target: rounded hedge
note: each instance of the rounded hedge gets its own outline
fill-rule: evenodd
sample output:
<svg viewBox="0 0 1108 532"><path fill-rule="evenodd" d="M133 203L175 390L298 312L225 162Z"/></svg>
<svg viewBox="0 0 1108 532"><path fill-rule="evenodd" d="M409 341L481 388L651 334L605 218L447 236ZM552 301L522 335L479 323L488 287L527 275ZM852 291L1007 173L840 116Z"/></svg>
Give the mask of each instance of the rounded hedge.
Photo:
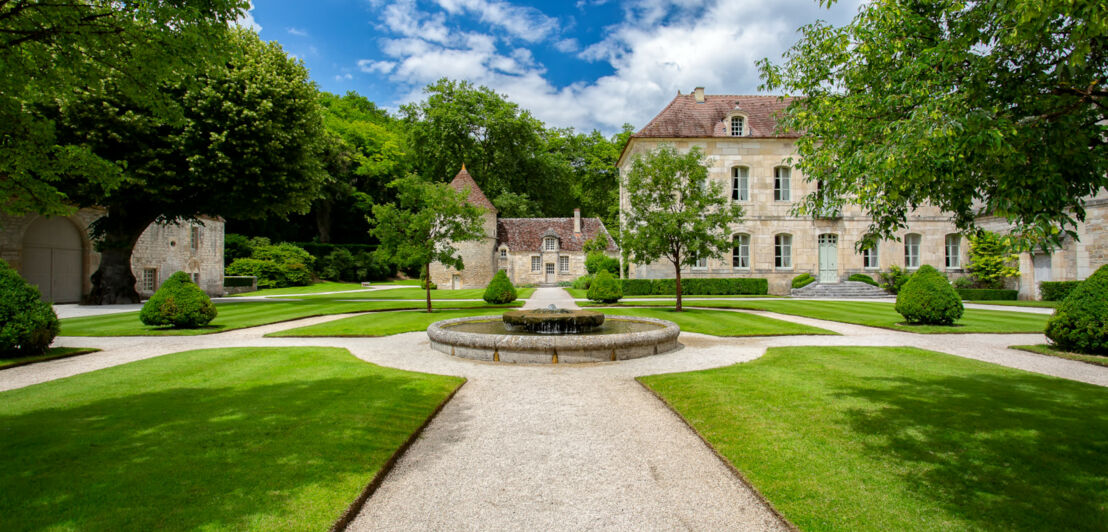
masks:
<svg viewBox="0 0 1108 532"><path fill-rule="evenodd" d="M192 282L188 274L184 272L176 272L170 276L144 305L140 313L140 319L144 324L152 326L164 326L169 325L179 328L196 328L206 325L216 317L217 311L210 299L197 285Z"/></svg>
<svg viewBox="0 0 1108 532"><path fill-rule="evenodd" d="M960 297L943 275L929 265L922 265L898 291L895 309L911 324L950 325L963 316L964 308Z"/></svg>
<svg viewBox="0 0 1108 532"><path fill-rule="evenodd" d="M594 302L613 303L619 301L623 296L621 283L617 280L606 270L601 270L595 276L587 292L587 298Z"/></svg>
<svg viewBox="0 0 1108 532"><path fill-rule="evenodd" d="M1059 349L1076 352L1099 355L1108 355L1108 265L1104 265L1070 292L1048 321L1045 333Z"/></svg>
<svg viewBox="0 0 1108 532"><path fill-rule="evenodd" d="M59 331L59 322L51 304L42 300L38 289L26 281L4 261L0 260L0 358L16 358L42 354L49 346Z"/></svg>
<svg viewBox="0 0 1108 532"><path fill-rule="evenodd" d="M508 278L504 270L499 270L494 276L488 285L483 295L483 299L490 304L505 304L517 300L517 291Z"/></svg>
<svg viewBox="0 0 1108 532"><path fill-rule="evenodd" d="M878 282L868 275L864 274L856 274L849 275L848 281L852 281L861 282L874 286L878 286Z"/></svg>
<svg viewBox="0 0 1108 532"><path fill-rule="evenodd" d="M803 273L793 278L791 285L792 289L797 289L802 288L817 281L810 273Z"/></svg>

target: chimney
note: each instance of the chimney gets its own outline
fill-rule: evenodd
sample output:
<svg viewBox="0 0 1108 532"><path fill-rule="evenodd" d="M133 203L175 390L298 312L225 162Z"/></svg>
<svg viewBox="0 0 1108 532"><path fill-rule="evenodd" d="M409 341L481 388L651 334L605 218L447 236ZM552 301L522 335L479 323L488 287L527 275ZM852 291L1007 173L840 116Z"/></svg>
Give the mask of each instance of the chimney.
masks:
<svg viewBox="0 0 1108 532"><path fill-rule="evenodd" d="M580 214L581 212L579 208L574 208L574 234L581 234L581 219Z"/></svg>
<svg viewBox="0 0 1108 532"><path fill-rule="evenodd" d="M705 101L704 91L704 87L696 87L694 90L694 95L696 103L704 103Z"/></svg>

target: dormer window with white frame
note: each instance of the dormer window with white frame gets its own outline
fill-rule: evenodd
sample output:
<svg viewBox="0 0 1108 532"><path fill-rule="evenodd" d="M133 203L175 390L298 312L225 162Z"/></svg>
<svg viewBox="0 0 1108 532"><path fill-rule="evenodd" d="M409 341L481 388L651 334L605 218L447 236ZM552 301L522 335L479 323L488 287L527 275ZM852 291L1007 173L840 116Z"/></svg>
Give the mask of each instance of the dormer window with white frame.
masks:
<svg viewBox="0 0 1108 532"><path fill-rule="evenodd" d="M742 115L735 115L730 117L729 124L729 132L730 136L742 136L746 135L746 117Z"/></svg>
<svg viewBox="0 0 1108 532"><path fill-rule="evenodd" d="M558 251L558 241L557 237L552 236L548 236L543 238L543 251Z"/></svg>

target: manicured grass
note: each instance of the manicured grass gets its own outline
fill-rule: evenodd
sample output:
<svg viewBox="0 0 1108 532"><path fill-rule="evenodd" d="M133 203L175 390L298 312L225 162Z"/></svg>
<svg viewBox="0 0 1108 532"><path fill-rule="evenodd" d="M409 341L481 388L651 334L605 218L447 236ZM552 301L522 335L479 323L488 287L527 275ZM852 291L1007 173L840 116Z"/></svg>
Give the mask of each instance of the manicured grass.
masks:
<svg viewBox="0 0 1108 532"><path fill-rule="evenodd" d="M374 282L373 281L372 286L419 286L420 284L419 279L397 279L397 280Z"/></svg>
<svg viewBox="0 0 1108 532"><path fill-rule="evenodd" d="M425 302L416 300L406 301L341 301L319 300L273 300L275 301L224 302L216 304L219 314L208 327L196 329L178 329L146 326L141 323L137 312L61 319L61 334L67 336L130 336L153 335L193 335L214 333L314 316L368 311L424 308ZM483 301L433 301L433 308L508 308L522 306L522 301L500 306L489 305Z"/></svg>
<svg viewBox="0 0 1108 532"><path fill-rule="evenodd" d="M685 303L685 307L730 308L761 310L807 317L925 334L948 333L1035 333L1044 331L1049 315L995 310L966 309L963 318L951 326L907 325L901 315L896 312L893 303L885 302L787 300L767 300L763 301L701 301ZM620 306L657 306L662 302L638 301L623 301Z"/></svg>
<svg viewBox="0 0 1108 532"><path fill-rule="evenodd" d="M683 299L698 298L781 298L785 296L765 295L685 295ZM623 297L626 299L667 299L676 300L676 296L658 295L631 295ZM587 289L562 288L576 299L587 299Z"/></svg>
<svg viewBox="0 0 1108 532"><path fill-rule="evenodd" d="M387 299L426 300L426 290L416 287L414 288L402 288L347 294L328 294L306 295L299 299L329 299L333 300L374 299ZM431 298L435 300L482 299L485 289L467 289L451 290L437 289L431 291ZM535 288L518 288L517 293L520 300L527 299L534 292Z"/></svg>
<svg viewBox="0 0 1108 532"><path fill-rule="evenodd" d="M323 292L359 290L366 289L359 283L349 283L325 281L306 286L295 286L291 287L262 289L257 291L238 294L230 297L250 297L280 295L315 294Z"/></svg>
<svg viewBox="0 0 1108 532"><path fill-rule="evenodd" d="M1104 530L1108 514L1108 389L912 348L870 347L773 347L761 359L724 368L696 372L645 377L639 379L668 402L790 520L802 530L999 530Z"/></svg>
<svg viewBox="0 0 1108 532"><path fill-rule="evenodd" d="M797 335L836 335L837 333L815 327L793 323L748 313L694 309L689 309L679 312L667 309L620 308L618 309L596 309L608 315L619 315L654 318L672 321L678 324L682 331L727 337Z"/></svg>
<svg viewBox="0 0 1108 532"><path fill-rule="evenodd" d="M44 353L39 355L10 359L0 359L0 369L17 366L25 365L31 363L63 358L96 352L101 350L93 348L82 348L54 347L49 349Z"/></svg>
<svg viewBox="0 0 1108 532"><path fill-rule="evenodd" d="M316 337L374 337L426 330L431 323L447 319L474 316L500 316L503 311L495 311L487 309L476 309L472 310L447 310L430 313L423 311L409 311L378 313L361 315L315 325L280 331L268 334L267 337L311 336Z"/></svg>
<svg viewBox="0 0 1108 532"><path fill-rule="evenodd" d="M153 358L0 394L0 514L6 530L327 530L402 444L464 379L393 370L360 361L341 348L237 348L193 351Z"/></svg>
<svg viewBox="0 0 1108 532"><path fill-rule="evenodd" d="M1061 303L1057 301L1046 301L1018 300L1014 301L1010 300L986 300L976 301L970 300L963 303L970 303L986 305L1011 306L1022 307L1049 308L1056 308Z"/></svg>
<svg viewBox="0 0 1108 532"><path fill-rule="evenodd" d="M1085 354L1069 352L1057 349L1054 346L1046 344L1038 344L1036 345L1024 345L1010 346L1009 348L1045 355L1083 362L1096 365L1108 367L1108 356L1089 355Z"/></svg>

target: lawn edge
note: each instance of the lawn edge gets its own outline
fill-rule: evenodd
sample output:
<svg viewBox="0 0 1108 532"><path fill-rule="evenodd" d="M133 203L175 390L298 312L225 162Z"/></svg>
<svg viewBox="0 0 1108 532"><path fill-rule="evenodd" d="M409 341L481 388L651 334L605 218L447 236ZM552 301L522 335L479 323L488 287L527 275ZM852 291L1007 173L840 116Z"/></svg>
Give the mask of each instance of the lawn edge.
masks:
<svg viewBox="0 0 1108 532"><path fill-rule="evenodd" d="M365 487L359 495L347 508L329 529L329 532L338 532L345 531L361 511L368 500L376 491L387 477L399 460L415 442L426 428L463 387L469 380L463 377L461 383L447 395L418 428L412 432L409 436L386 461L375 476Z"/></svg>
<svg viewBox="0 0 1108 532"><path fill-rule="evenodd" d="M756 498L760 501L791 531L800 532L799 528L787 518L747 479L745 475L720 453L717 448L713 445L683 416L663 397L640 380L642 375L633 380L664 405L666 409L680 420L713 454L740 482L752 491Z"/></svg>
<svg viewBox="0 0 1108 532"><path fill-rule="evenodd" d="M58 360L79 356L90 354L103 351L102 349L96 348L77 348L79 351L71 353L42 359L32 360L0 366L0 371L6 370L29 365L34 364Z"/></svg>
<svg viewBox="0 0 1108 532"><path fill-rule="evenodd" d="M1033 344L1031 345L1016 345L1008 346L1009 349L1045 356L1078 362L1099 367L1108 367L1108 360L1104 363L1091 362L1083 359L1066 356L1069 352L1057 350L1052 347L1049 348L1057 353L1045 353L1032 349L1035 347L1046 346L1049 344ZM1079 355L1081 353L1073 353Z"/></svg>

